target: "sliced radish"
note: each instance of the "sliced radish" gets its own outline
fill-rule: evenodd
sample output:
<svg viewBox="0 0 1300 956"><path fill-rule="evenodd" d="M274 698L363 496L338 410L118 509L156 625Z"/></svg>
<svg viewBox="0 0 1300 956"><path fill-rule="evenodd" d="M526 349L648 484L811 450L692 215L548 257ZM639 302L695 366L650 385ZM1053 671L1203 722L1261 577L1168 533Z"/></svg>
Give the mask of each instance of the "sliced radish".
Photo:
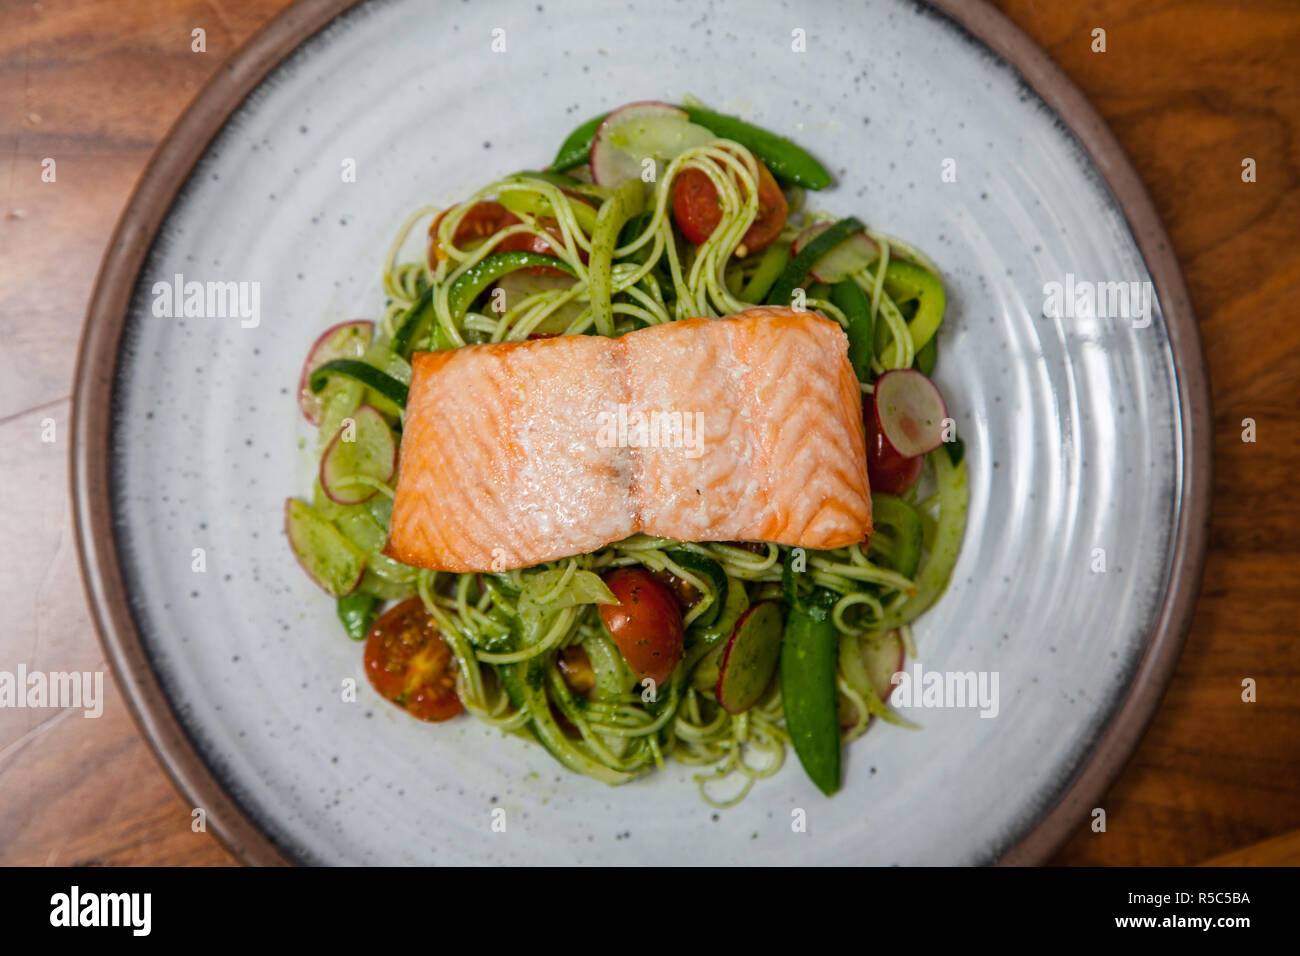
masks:
<svg viewBox="0 0 1300 956"><path fill-rule="evenodd" d="M715 691L716 699L727 713L738 714L749 709L760 699L772 680L779 663L783 629L783 616L780 603L773 599L757 603L748 609L737 622L724 650Z"/></svg>
<svg viewBox="0 0 1300 956"><path fill-rule="evenodd" d="M842 281L863 268L879 257L878 245L864 232L857 232L831 249L817 260L810 270L810 276L816 281L830 283ZM833 222L823 221L808 226L796 237L791 248L791 257L796 256L803 247L816 236L832 226Z"/></svg>
<svg viewBox="0 0 1300 956"><path fill-rule="evenodd" d="M308 353L300 375L299 388L299 404L305 418L314 425L319 425L325 404L337 385L329 385L319 393L313 393L308 386L311 373L327 362L337 359L360 359L369 347L373 335L374 323L366 320L356 320L336 324L325 331L315 342Z"/></svg>
<svg viewBox="0 0 1300 956"><path fill-rule="evenodd" d="M304 502L292 498L286 500L285 527L291 548L307 574L325 591L335 597L341 597L354 591L362 579L365 569L365 556L331 522Z"/></svg>
<svg viewBox="0 0 1300 956"><path fill-rule="evenodd" d="M319 473L320 485L332 502L345 505L358 504L368 500L377 493L377 489L368 484L356 481L357 476L387 483L396 471L398 447L391 430L381 413L371 405L361 405L342 425L322 456Z"/></svg>
<svg viewBox="0 0 1300 956"><path fill-rule="evenodd" d="M900 455L909 458L928 453L943 444L944 421L949 416L942 395L930 379L916 369L895 369L882 374L875 384L874 400L876 420L882 436Z"/></svg>
<svg viewBox="0 0 1300 956"><path fill-rule="evenodd" d="M590 156L591 172L596 183L605 187L615 187L642 176L643 161L648 158L661 162L670 161L688 148L718 139L711 131L690 122L687 112L670 104L653 101L630 103L611 112L601 124L593 138Z"/></svg>
<svg viewBox="0 0 1300 956"><path fill-rule="evenodd" d="M863 666L870 684L882 701L888 702L894 688L892 676L903 669L905 664L905 650L897 632L892 631L876 641L860 641L860 647Z"/></svg>

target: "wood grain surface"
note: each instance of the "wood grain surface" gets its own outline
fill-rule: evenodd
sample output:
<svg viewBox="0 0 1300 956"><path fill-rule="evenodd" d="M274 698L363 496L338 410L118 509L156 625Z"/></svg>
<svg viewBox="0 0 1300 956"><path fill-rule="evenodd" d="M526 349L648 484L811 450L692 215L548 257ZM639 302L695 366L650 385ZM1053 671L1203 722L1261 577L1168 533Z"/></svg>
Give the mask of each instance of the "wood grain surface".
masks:
<svg viewBox="0 0 1300 956"><path fill-rule="evenodd" d="M1107 797L1105 833L1082 827L1053 861L1064 864L1300 863L1300 721L1300 495L1295 488L1300 430L1300 6L1292 0L1104 0L1074 4L1001 0L996 4L1051 53L1109 121L1150 190L1180 256L1205 340L1215 405L1216 480L1210 554L1196 619L1171 687L1141 746ZM106 667L83 600L67 497L67 411L78 334L98 264L116 218L156 144L203 83L247 37L285 5L284 0L9 0L0 11L0 143L6 194L0 216L0 476L9 501L0 513L0 600L7 613L0 635L0 670L100 670ZM69 711L0 709L0 864L229 864L235 861L209 834L191 832L190 812L138 734L109 675L103 717L91 721ZM1106 30L1106 53L1091 51L1093 29ZM191 51L193 29L205 29L207 52ZM1255 159L1257 182L1242 182L1243 159ZM1242 702L1244 678L1257 682L1257 702ZM41 181L45 158L56 161L56 182ZM1256 422L1257 441L1241 440L1246 418Z"/></svg>

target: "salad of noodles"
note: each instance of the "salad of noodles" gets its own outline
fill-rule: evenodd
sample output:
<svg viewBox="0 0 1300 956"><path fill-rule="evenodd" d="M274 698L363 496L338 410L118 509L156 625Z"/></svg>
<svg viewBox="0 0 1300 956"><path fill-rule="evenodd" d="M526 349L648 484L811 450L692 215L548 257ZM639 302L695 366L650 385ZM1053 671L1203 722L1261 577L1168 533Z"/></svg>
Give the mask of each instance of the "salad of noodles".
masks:
<svg viewBox="0 0 1300 956"><path fill-rule="evenodd" d="M791 744L810 777L828 795L839 786L841 744L862 734L874 717L899 726L909 723L887 706L892 676L913 651L911 623L943 594L960 549L966 512L966 462L931 376L946 299L937 269L919 249L858 222L808 209L807 192L831 185L818 161L786 139L690 101L683 106L638 102L597 118L572 132L547 170L521 172L490 183L449 208L420 207L393 240L383 277L387 305L378 321L348 322L326 330L306 357L299 397L305 417L318 428L319 475L310 497L287 502L287 537L306 571L333 597L345 632L365 645L365 670L377 692L419 718L438 721L462 713L537 740L569 769L615 785L676 761L692 767L705 799L721 807L742 799L757 779L777 773ZM614 336L692 317L723 317L765 304L818 313L843 327L861 389L874 531L867 542L824 552L755 541L698 543L638 535L589 553L528 567L459 574L406 566L385 554L413 353L566 335ZM404 258L413 236L428 229L427 255Z"/></svg>

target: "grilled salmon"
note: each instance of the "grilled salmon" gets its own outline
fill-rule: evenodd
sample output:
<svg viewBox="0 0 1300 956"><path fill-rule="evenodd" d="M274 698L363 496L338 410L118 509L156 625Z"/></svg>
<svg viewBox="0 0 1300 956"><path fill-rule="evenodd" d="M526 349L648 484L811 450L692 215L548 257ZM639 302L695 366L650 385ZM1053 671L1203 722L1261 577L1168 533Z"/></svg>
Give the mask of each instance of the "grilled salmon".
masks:
<svg viewBox="0 0 1300 956"><path fill-rule="evenodd" d="M847 356L847 338L838 325L814 313L763 307L722 319L694 318L638 330L617 338L579 335L415 354L401 447L398 482L386 555L409 565L456 572L509 570L594 550L639 532L684 541L751 540L826 550L864 541L872 530L860 388Z"/></svg>

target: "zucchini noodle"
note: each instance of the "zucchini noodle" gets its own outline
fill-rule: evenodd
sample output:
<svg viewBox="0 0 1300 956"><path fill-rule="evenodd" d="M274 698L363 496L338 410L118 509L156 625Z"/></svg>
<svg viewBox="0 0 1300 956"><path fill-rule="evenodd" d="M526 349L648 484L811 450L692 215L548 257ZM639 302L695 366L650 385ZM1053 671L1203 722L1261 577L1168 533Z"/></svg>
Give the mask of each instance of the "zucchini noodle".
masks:
<svg viewBox="0 0 1300 956"><path fill-rule="evenodd" d="M673 760L701 771L694 777L707 804L723 808L741 801L757 782L781 771L788 747L779 681L774 680L752 707L733 716L714 697L721 652L737 617L754 602L782 597L783 569L798 558L810 582L835 594L829 617L839 641L838 689L843 740L861 737L874 717L901 724L867 676L866 655L891 639L914 655L910 623L939 597L952 571L965 523L965 468L941 449L928 455L927 490L916 524L924 532L924 559L904 571L895 563L906 549L890 528L879 528L869 544L812 553L768 543L680 542L639 535L587 554L534 567L491 573L452 574L409 568L383 555L394 488L361 473L340 481L377 490L376 505L332 505L317 494L316 505L368 559L362 590L382 601L418 597L454 656L456 693L470 714L507 732L536 738L567 768L612 784L631 780ZM660 168L656 181L611 189L543 174L519 174L492 182L448 210L422 205L403 222L384 259L385 309L364 361L410 380L405 351L392 346L408 321L416 351L559 334L613 334L696 316L717 317L759 305L742 298L765 255L743 245L759 216L760 166L754 154L739 142L720 138L683 150ZM640 567L673 584L684 603L685 657L667 684L654 690L639 684L602 625L592 579L621 567ZM847 276L865 293L877 342L869 377L914 364L917 349L900 304L885 289L891 255L939 274L919 249L869 229L880 254ZM719 220L703 242L693 246L676 235L672 207L675 180L688 170L702 173L717 194ZM545 279L524 272L509 284L484 273L501 247L543 249L558 262ZM323 444L363 401L375 401L366 387L335 390L321 423ZM592 664L594 686L573 685L567 667L576 653ZM805 303L848 330L852 319L826 296ZM429 256L402 258L417 229L429 230ZM785 223L778 241L788 244L820 214ZM792 218L803 206L803 190L790 189ZM510 213L483 220L486 202Z"/></svg>

